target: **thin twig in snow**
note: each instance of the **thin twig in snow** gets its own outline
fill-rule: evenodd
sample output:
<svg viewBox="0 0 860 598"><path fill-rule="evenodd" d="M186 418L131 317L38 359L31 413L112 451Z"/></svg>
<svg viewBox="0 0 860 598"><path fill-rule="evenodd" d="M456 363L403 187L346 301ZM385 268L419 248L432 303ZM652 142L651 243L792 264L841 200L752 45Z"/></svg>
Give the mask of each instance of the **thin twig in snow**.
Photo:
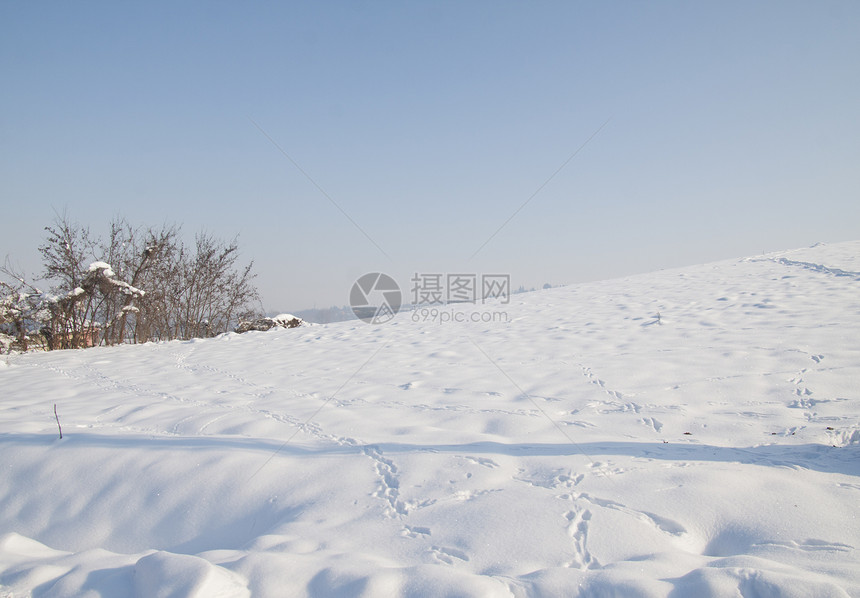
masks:
<svg viewBox="0 0 860 598"><path fill-rule="evenodd" d="M57 406L58 405L54 404L54 411L56 420L58 425L59 433L59 438L61 439L63 438L62 431L62 430L57 412Z"/></svg>

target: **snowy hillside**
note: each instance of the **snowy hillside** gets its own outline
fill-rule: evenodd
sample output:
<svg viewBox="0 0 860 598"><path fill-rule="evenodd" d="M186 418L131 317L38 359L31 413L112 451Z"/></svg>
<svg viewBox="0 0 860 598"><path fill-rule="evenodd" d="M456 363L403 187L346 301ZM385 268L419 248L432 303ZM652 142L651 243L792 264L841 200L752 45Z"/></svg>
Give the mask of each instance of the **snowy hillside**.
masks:
<svg viewBox="0 0 860 598"><path fill-rule="evenodd" d="M407 312L381 327L358 322L226 335L210 340L21 355L0 362L0 596L258 596L860 596L860 242L836 244L514 296L510 305L459 306L460 312L507 311L508 323L414 322ZM65 436L58 439L55 403Z"/></svg>

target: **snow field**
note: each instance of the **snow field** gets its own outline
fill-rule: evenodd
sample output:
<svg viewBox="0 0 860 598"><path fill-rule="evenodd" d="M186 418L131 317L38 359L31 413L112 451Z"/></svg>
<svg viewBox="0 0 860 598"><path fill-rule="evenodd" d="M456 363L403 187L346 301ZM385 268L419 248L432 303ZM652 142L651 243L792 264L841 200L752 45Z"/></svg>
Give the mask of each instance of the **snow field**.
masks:
<svg viewBox="0 0 860 598"><path fill-rule="evenodd" d="M0 367L0 596L612 596L860 596L860 521L860 241L816 247L513 296L510 304L490 306L509 313L509 323L415 323L404 313L383 327L352 322L192 341L10 356ZM53 404L57 405L65 437L58 440Z"/></svg>

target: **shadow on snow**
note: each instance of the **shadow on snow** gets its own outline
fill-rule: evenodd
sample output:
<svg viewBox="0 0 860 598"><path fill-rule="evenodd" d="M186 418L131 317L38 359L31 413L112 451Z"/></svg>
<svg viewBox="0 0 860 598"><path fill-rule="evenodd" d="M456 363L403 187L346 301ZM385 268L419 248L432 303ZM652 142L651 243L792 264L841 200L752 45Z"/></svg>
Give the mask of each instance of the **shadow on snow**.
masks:
<svg viewBox="0 0 860 598"><path fill-rule="evenodd" d="M860 444L837 447L820 444L774 444L749 447L727 447L710 445L637 442L529 443L476 442L452 444L417 444L384 442L363 444L312 444L288 443L275 439L259 439L230 436L180 436L110 435L75 432L58 441L56 434L26 434L0 433L0 446L42 446L57 450L99 448L180 451L184 450L251 451L273 453L277 456L322 457L340 454L359 454L371 447L388 454L428 453L487 454L529 457L582 455L588 458L618 456L667 461L722 462L765 466L808 469L824 472L860 476Z"/></svg>

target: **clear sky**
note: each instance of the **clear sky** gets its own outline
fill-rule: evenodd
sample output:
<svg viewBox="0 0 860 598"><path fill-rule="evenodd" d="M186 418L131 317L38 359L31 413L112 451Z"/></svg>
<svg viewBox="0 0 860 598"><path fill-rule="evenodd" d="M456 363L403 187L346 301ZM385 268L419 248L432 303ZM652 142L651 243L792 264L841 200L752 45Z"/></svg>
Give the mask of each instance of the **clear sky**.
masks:
<svg viewBox="0 0 860 598"><path fill-rule="evenodd" d="M407 288L412 272L510 273L513 287L569 283L860 237L860 1L596 2L136 2L34 2L0 1L0 253L31 272L39 272L37 248L57 209L100 231L118 214L138 224L179 223L190 237L201 228L228 239L238 234L244 258L255 260L266 309L285 310L347 304L351 282L367 271L387 271ZM545 186L478 253L471 257L545 182ZM307 172L310 180L271 141ZM575 157L558 170L590 138Z"/></svg>

